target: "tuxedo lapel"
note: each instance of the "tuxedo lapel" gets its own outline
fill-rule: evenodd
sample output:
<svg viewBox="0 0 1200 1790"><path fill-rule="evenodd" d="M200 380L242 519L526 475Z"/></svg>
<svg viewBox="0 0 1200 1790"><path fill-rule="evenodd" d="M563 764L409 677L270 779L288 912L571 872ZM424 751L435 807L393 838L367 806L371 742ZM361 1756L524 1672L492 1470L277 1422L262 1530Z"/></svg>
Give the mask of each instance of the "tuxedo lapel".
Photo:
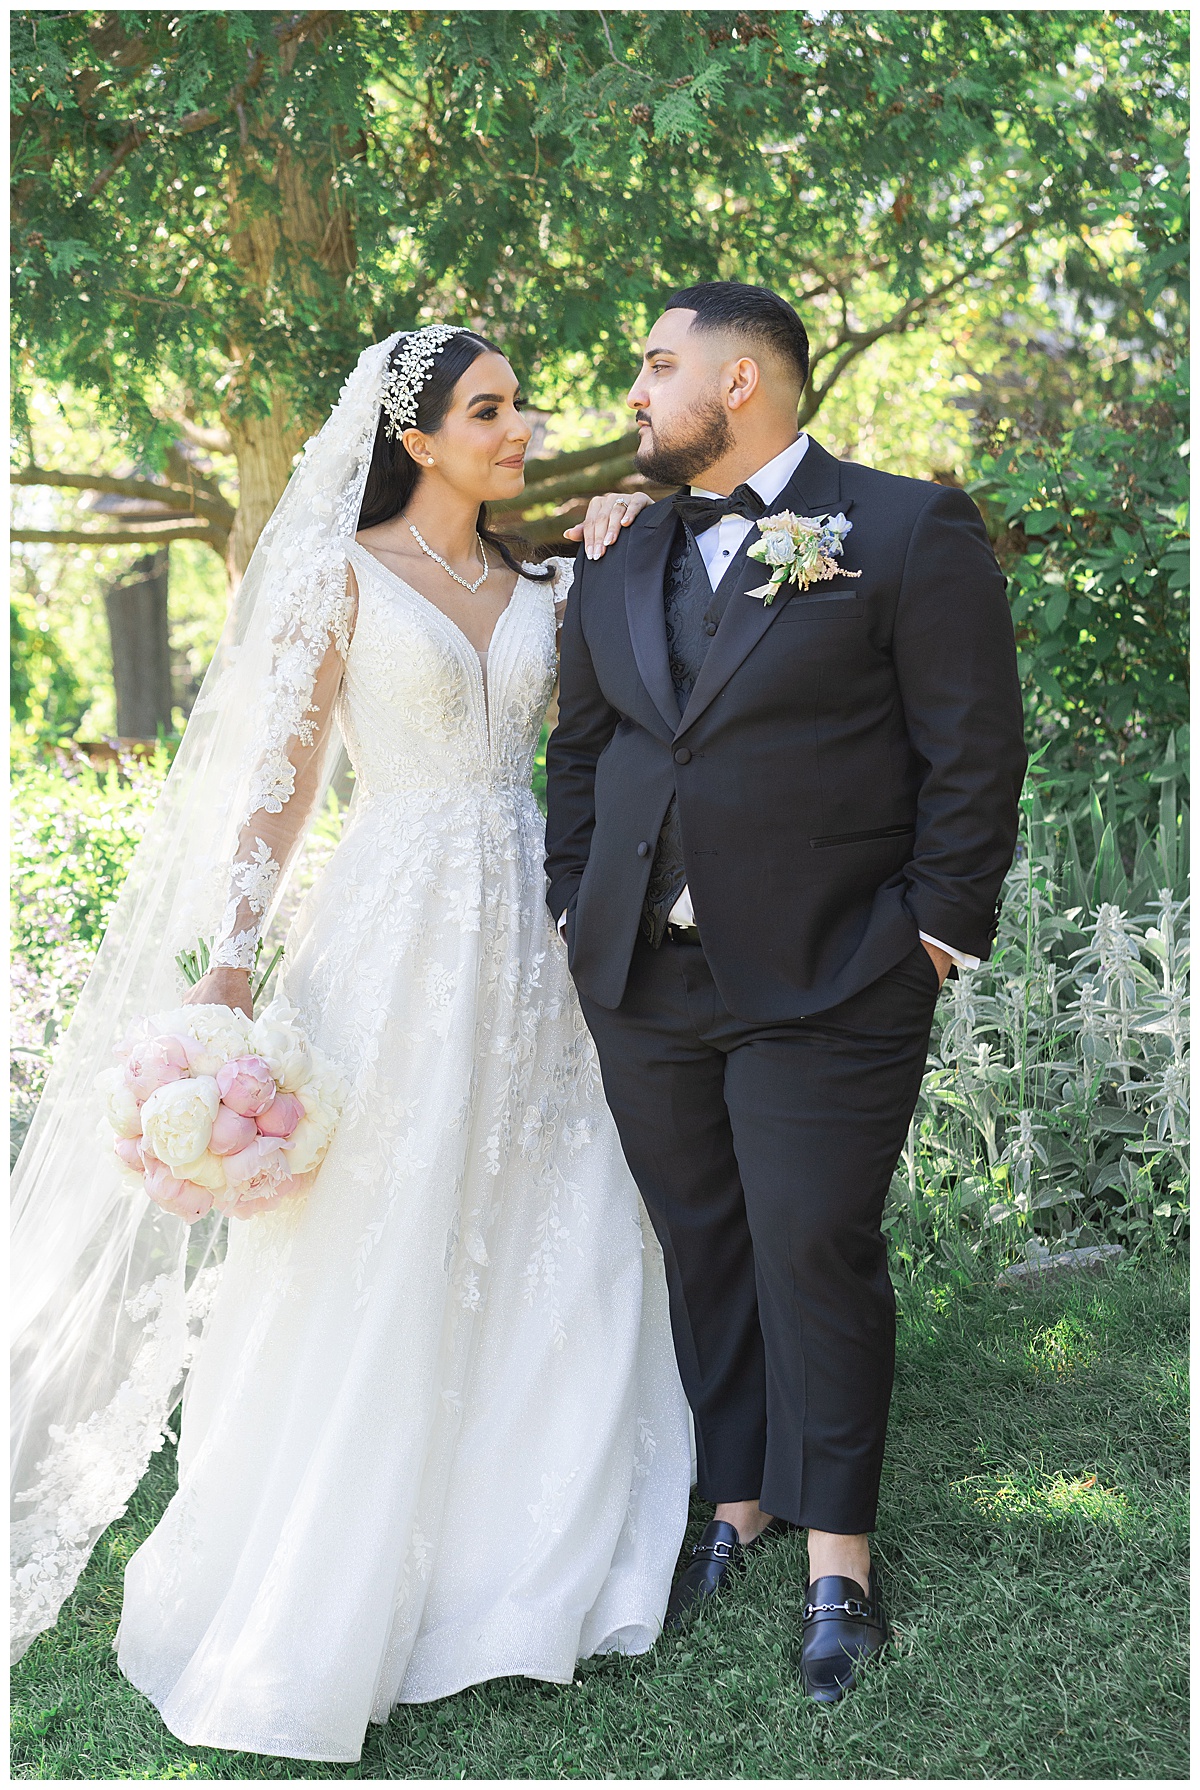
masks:
<svg viewBox="0 0 1200 1790"><path fill-rule="evenodd" d="M643 516L633 525L627 547L625 570L625 597L628 631L639 675L672 736L679 725L679 707L672 680L668 653L664 606L664 575L675 533L676 517L672 504L664 503L656 514Z"/></svg>
<svg viewBox="0 0 1200 1790"><path fill-rule="evenodd" d="M678 726L676 737L686 732L717 695L775 619L795 586L785 585L770 606L746 593L769 580L769 568L747 555L758 534L757 524L749 533L725 577L733 582L721 621ZM770 514L787 509L798 515L818 515L849 510L852 502L841 497L841 475L838 461L811 438L805 455L790 482L770 506Z"/></svg>

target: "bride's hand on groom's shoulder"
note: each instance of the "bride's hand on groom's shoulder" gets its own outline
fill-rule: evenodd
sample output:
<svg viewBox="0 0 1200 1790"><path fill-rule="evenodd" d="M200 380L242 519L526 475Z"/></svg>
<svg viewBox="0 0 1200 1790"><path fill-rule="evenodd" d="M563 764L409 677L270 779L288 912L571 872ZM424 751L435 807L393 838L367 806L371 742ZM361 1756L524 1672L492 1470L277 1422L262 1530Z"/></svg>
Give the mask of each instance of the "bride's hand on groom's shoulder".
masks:
<svg viewBox="0 0 1200 1790"><path fill-rule="evenodd" d="M594 560L603 557L604 553L617 539L620 528L627 527L638 514L653 501L646 493L641 491L630 493L605 493L591 498L584 520L563 531L566 539L583 543L587 557Z"/></svg>
<svg viewBox="0 0 1200 1790"><path fill-rule="evenodd" d="M250 976L247 971L218 965L210 970L187 992L183 1004L219 1004L239 1010L249 1018L253 1018L253 1008Z"/></svg>

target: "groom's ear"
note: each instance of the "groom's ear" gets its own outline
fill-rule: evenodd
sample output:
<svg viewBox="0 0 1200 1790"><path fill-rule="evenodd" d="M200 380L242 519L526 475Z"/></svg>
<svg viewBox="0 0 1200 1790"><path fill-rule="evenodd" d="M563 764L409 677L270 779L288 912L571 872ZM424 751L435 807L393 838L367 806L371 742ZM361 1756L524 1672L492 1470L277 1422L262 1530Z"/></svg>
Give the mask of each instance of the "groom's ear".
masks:
<svg viewBox="0 0 1200 1790"><path fill-rule="evenodd" d="M723 381L726 393L726 403L731 410L740 410L758 391L762 383L762 373L757 361L751 356L743 355L723 369Z"/></svg>

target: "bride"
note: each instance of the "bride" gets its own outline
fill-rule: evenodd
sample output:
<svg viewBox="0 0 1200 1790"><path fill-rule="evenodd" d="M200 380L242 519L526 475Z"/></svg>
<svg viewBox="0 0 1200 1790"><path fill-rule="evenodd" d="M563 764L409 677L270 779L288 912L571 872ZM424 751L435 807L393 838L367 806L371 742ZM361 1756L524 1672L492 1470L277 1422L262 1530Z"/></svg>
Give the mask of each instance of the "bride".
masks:
<svg viewBox="0 0 1200 1790"><path fill-rule="evenodd" d="M117 1663L184 1742L330 1762L358 1760L368 1721L504 1674L567 1683L580 1656L646 1650L657 1636L685 1523L690 1470L687 1419L669 1332L663 1267L603 1100L595 1056L544 901L543 830L529 778L556 671L556 633L572 562L523 565L487 527L483 504L517 497L529 435L509 362L479 335L438 325L367 348L268 524L27 1146L19 1172L17 1626L25 1640L52 1621L101 1529L118 1514L161 1435L189 1357L176 1496L127 1567ZM132 1016L179 1002L170 959L197 936L216 935L211 969L188 998L249 1009L254 953L324 793L339 737L357 776L348 826L289 929L281 991L352 1088L327 1156L308 1195L229 1228L226 1262L215 1271L196 1228L124 1192L81 1118L92 1078Z"/></svg>

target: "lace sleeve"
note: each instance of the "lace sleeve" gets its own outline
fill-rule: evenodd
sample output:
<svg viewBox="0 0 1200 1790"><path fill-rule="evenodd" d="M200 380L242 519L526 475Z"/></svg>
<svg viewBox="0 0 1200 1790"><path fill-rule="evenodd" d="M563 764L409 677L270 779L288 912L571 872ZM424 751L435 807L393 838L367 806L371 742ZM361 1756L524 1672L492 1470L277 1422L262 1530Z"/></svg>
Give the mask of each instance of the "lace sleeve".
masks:
<svg viewBox="0 0 1200 1790"><path fill-rule="evenodd" d="M573 584L575 563L575 559L558 556L549 559L543 563L554 568L554 579L552 587L552 594L557 629L561 629L570 590Z"/></svg>
<svg viewBox="0 0 1200 1790"><path fill-rule="evenodd" d="M278 740L266 739L251 782L250 811L242 826L229 877L228 899L211 956L211 965L252 970L258 943L278 886L297 851L316 806L333 729L333 713L356 614L357 592L352 568L347 567L345 605L324 629L324 646L310 635L283 641L274 674L288 683L294 712L302 716L295 729Z"/></svg>

